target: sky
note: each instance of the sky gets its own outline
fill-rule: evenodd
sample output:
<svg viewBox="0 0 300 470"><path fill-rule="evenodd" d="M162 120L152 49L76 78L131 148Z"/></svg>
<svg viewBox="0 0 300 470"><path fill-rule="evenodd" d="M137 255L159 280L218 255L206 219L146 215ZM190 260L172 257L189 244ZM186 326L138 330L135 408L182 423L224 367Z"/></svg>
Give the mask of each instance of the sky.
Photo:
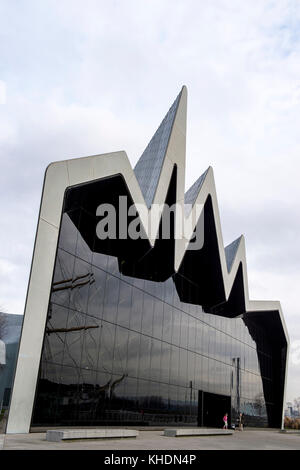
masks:
<svg viewBox="0 0 300 470"><path fill-rule="evenodd" d="M0 0L0 301L1 311L23 314L45 167L54 161L121 150L126 150L133 167L183 85L188 89L186 189L211 165L214 171L225 246L244 233L246 244L250 299L280 300L291 341L287 395L289 402L300 395L300 321L298 295L300 284L300 184L300 1L294 0L110 0Z"/></svg>

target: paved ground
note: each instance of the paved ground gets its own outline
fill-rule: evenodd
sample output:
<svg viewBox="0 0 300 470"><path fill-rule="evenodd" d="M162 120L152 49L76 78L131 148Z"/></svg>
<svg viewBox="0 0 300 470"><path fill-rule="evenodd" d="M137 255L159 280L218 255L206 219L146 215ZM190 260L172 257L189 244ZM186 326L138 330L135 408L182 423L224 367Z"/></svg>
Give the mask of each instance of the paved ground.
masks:
<svg viewBox="0 0 300 470"><path fill-rule="evenodd" d="M249 429L242 432L236 431L233 435L223 436L179 437L176 438L163 436L163 431L154 430L146 431L140 431L139 437L135 439L130 438L126 439L77 441L54 443L46 441L45 437L45 433L17 434L0 436L0 449L1 447L1 439L4 440L4 450L50 450L54 449L65 450L133 450L141 449L142 450L236 450L240 449L245 450L300 450L300 434L295 434L281 433L277 430L257 430Z"/></svg>

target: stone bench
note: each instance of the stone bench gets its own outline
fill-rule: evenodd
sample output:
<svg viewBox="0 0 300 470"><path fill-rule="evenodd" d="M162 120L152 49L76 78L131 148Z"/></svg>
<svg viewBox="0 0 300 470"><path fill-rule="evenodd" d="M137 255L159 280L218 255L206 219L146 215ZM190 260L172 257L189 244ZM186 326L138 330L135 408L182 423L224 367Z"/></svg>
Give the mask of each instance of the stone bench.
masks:
<svg viewBox="0 0 300 470"><path fill-rule="evenodd" d="M136 438L139 434L139 432L135 430L121 429L75 429L71 430L48 430L46 434L46 440L53 442L59 442L63 440L88 439L92 439L131 438Z"/></svg>
<svg viewBox="0 0 300 470"><path fill-rule="evenodd" d="M227 435L231 435L235 432L232 430L221 429L205 428L178 428L176 429L165 429L164 432L164 436L171 437L195 436L206 436Z"/></svg>

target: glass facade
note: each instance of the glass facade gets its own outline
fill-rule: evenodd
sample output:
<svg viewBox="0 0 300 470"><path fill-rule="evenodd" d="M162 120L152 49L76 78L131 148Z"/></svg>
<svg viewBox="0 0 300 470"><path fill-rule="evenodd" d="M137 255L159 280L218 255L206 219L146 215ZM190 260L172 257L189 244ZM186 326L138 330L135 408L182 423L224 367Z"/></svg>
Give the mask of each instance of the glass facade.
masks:
<svg viewBox="0 0 300 470"><path fill-rule="evenodd" d="M230 421L234 422L239 411L244 412L246 425L266 426L271 424L273 410L278 408L278 398L275 392L278 386L276 349L266 329L254 320L241 318L229 318L205 313L200 306L180 301L173 276L159 282L122 274L118 257L110 255L108 249L103 253L94 250L96 233L94 229L96 220L93 214L87 214L79 199L75 208L67 203L70 192L75 191L80 195L80 187L66 191L51 292L32 422L32 426L55 425L145 425L202 424L199 397L200 392L230 397ZM91 220L93 234L87 243L86 231L87 217Z"/></svg>
<svg viewBox="0 0 300 470"><path fill-rule="evenodd" d="M146 203L149 208L153 201L159 178L169 140L173 124L175 117L181 94L180 92L176 99L146 148L136 165L134 171Z"/></svg>

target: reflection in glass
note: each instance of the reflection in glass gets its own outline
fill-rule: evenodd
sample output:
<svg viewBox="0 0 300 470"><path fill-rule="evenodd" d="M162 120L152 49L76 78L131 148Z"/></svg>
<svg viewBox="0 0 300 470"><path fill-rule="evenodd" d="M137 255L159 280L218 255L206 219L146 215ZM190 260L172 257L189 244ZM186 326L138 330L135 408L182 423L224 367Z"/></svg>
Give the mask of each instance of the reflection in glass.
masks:
<svg viewBox="0 0 300 470"><path fill-rule="evenodd" d="M276 374L276 359L273 346L263 328L250 320L224 318L204 313L201 306L181 302L172 277L158 282L121 274L117 257L91 250L95 241L92 237L88 244L81 235L89 218L94 219L88 214L82 215L79 197L76 209L63 214L49 306L32 425L139 425L151 425L198 424L198 392L208 392L231 397L232 417L240 411L244 412L249 425L268 425L272 410L277 406L274 385ZM77 219L79 229L74 225Z"/></svg>

